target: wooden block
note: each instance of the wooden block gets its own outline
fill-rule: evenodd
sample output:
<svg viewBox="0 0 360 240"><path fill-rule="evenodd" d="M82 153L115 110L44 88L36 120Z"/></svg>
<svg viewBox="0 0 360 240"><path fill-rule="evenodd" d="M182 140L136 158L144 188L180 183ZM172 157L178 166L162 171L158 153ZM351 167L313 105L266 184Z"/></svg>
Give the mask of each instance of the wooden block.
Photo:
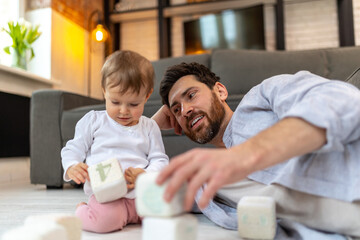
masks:
<svg viewBox="0 0 360 240"><path fill-rule="evenodd" d="M169 217L177 215L185 212L183 206L185 197L186 185L183 185L179 191L176 194L170 203L165 202L163 198L164 193L167 183L160 186L155 183L158 173L146 173L139 175L137 180L135 189L136 191L136 200L135 200L137 212L139 216L160 217Z"/></svg>
<svg viewBox="0 0 360 240"><path fill-rule="evenodd" d="M243 238L256 239L274 239L276 231L276 217L275 202L273 198L269 197L252 196L242 197L237 206L238 222L238 231L239 235Z"/></svg>
<svg viewBox="0 0 360 240"><path fill-rule="evenodd" d="M99 163L95 165L89 166L88 170L90 181L91 186L96 199L98 202L103 203L113 201L123 197L127 194L127 187L123 172L121 167L117 159L113 158Z"/></svg>
<svg viewBox="0 0 360 240"><path fill-rule="evenodd" d="M142 240L193 240L197 239L197 234L198 222L195 216L188 214L184 214L178 216L166 218L160 217L145 217L142 223Z"/></svg>

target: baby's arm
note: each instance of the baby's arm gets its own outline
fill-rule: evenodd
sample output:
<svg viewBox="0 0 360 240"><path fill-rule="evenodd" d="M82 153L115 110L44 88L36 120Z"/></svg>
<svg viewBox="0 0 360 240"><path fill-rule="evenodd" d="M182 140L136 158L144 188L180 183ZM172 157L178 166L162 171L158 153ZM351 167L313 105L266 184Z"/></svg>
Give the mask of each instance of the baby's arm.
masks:
<svg viewBox="0 0 360 240"><path fill-rule="evenodd" d="M83 183L85 183L86 180L90 181L89 176L87 171L88 167L88 165L84 163L81 162L81 163L76 164L69 167L66 173L68 177L74 181L78 184Z"/></svg>
<svg viewBox="0 0 360 240"><path fill-rule="evenodd" d="M125 170L125 174L124 175L127 182L127 186L128 190L130 190L134 189L136 180L139 175L146 172L145 171L145 170L141 168L137 168L129 167L129 168Z"/></svg>

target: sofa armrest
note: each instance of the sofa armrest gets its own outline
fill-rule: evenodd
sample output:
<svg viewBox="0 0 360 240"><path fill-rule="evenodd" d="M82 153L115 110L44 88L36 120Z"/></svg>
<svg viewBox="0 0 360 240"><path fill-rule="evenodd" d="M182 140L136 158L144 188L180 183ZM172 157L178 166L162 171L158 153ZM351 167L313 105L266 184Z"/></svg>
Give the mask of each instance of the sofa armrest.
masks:
<svg viewBox="0 0 360 240"><path fill-rule="evenodd" d="M33 92L31 99L30 114L30 160L31 164L30 169L30 175L31 183L36 184L45 184L49 187L61 187L63 183L63 172L60 153L62 148L61 123L61 119L63 111L78 107L103 103L103 101L71 93L58 90L41 90Z"/></svg>

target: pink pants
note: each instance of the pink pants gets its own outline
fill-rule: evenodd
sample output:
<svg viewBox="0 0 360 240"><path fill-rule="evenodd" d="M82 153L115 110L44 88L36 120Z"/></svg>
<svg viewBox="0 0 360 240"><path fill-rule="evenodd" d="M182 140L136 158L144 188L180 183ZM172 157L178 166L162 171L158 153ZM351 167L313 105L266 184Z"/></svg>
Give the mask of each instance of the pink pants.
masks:
<svg viewBox="0 0 360 240"><path fill-rule="evenodd" d="M76 216L82 220L83 230L100 233L104 233L109 232L120 230L128 224L133 223L141 223L141 218L137 215L135 207L135 199L130 199L122 198L111 202L105 203L98 203L93 194L89 200L88 204L79 206L76 210Z"/></svg>

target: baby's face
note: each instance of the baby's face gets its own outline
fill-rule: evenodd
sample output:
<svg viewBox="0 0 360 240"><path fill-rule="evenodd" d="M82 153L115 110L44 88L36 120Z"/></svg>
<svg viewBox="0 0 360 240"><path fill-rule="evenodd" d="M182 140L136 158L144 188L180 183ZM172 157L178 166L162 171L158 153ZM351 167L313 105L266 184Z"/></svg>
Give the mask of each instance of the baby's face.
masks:
<svg viewBox="0 0 360 240"><path fill-rule="evenodd" d="M124 126L131 126L135 125L139 122L139 118L143 115L144 106L150 94L147 95L146 91L143 87L138 95L135 91L135 93L130 90L124 94L120 94L120 86L109 88L108 86L104 91L104 95L106 103L106 110L109 116L114 120L120 124Z"/></svg>

